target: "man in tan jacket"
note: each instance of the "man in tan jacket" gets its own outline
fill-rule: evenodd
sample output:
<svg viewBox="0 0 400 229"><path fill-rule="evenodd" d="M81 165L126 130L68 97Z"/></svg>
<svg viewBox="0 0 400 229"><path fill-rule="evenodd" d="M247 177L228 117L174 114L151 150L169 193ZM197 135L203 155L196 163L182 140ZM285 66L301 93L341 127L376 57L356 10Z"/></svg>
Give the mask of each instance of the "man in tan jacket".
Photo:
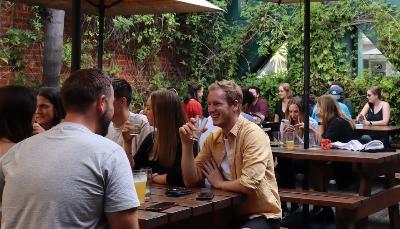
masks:
<svg viewBox="0 0 400 229"><path fill-rule="evenodd" d="M274 164L268 136L255 124L243 118L240 114L242 99L242 90L234 81L223 80L210 85L207 101L208 105L208 111L213 120L213 124L221 128L208 136L198 156L194 158L192 150L193 142L190 137L195 129L193 119L180 128L180 135L182 143L182 157L181 166L185 185L189 187L198 186L206 177L214 188L245 194L247 198L237 209L238 222L232 222L235 228L279 228L281 216L281 208L277 185L274 173Z"/></svg>

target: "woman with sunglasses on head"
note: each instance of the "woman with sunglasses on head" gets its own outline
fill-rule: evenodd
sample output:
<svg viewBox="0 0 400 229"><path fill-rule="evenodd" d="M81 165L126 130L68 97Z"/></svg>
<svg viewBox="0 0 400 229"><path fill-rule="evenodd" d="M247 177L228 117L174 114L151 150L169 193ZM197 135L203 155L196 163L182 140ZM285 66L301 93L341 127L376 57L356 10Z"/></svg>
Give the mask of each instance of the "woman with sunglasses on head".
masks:
<svg viewBox="0 0 400 229"><path fill-rule="evenodd" d="M367 94L367 102L360 113L357 117L357 121L362 124L366 126L386 126L389 124L390 116L390 106L388 102L383 101L382 93L380 88L375 86L368 89ZM377 133L370 133L372 134L362 136L361 139L364 143L377 139L377 140L381 140L385 137L381 134Z"/></svg>

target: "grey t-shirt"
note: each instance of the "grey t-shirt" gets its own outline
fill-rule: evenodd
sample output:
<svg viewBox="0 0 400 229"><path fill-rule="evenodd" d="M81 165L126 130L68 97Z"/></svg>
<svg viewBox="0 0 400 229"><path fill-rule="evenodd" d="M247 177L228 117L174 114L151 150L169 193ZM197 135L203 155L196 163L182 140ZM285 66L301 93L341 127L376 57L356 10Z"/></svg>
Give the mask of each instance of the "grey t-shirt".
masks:
<svg viewBox="0 0 400 229"><path fill-rule="evenodd" d="M3 193L2 209L3 213L1 224L2 228L39 228L43 229L52 228L106 228L105 212L116 212L133 208L139 206L131 170L128 160L122 148L112 141L94 133L82 125L74 123L61 123L50 130L34 136L23 141L12 148L0 160L0 189Z"/></svg>

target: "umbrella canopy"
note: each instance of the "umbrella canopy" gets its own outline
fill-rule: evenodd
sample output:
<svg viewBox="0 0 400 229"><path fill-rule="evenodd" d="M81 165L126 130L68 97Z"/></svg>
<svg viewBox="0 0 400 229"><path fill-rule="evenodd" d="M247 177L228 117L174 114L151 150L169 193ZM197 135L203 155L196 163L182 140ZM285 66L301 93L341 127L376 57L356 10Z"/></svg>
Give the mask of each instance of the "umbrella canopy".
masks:
<svg viewBox="0 0 400 229"><path fill-rule="evenodd" d="M119 15L124 16L139 14L181 13L198 12L211 12L222 11L222 9L212 4L205 0L9 0L16 2L25 3L31 5L37 5L48 8L67 10L72 12L73 21L72 26L72 54L71 69L72 71L80 69L81 55L81 19L82 13L99 15L99 26L98 49L98 67L101 71L103 65L104 39L104 16L115 16Z"/></svg>
<svg viewBox="0 0 400 229"><path fill-rule="evenodd" d="M119 15L124 16L139 14L148 14L171 13L205 12L210 12L221 11L222 9L204 0L104 0L105 16L115 16ZM10 1L42 6L48 8L60 9L68 11L72 10L72 4L73 0L12 0ZM99 9L102 3L102 0L82 0L82 7L83 13L99 15Z"/></svg>

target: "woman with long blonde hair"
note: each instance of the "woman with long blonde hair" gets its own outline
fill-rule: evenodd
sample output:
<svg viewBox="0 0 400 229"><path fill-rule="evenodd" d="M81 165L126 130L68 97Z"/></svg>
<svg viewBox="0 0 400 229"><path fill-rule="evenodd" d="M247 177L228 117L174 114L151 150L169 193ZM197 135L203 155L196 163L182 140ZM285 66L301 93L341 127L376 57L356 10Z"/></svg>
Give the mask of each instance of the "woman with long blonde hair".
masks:
<svg viewBox="0 0 400 229"><path fill-rule="evenodd" d="M279 122L283 119L285 118L285 111L287 110L288 104L290 100L292 97L292 91L291 86L287 83L281 83L279 86L278 91L278 95L280 98L275 107L275 111L274 122Z"/></svg>
<svg viewBox="0 0 400 229"><path fill-rule="evenodd" d="M330 95L324 95L319 97L317 101L317 115L319 119L322 123L322 127L318 136L321 141L322 138L331 140L332 142L340 141L338 142L346 143L357 138L355 131L355 123L351 119L347 117L339 106L338 103L334 97ZM332 162L333 173L338 189L342 189L353 183L354 183L354 175L352 172L352 165L348 163Z"/></svg>
<svg viewBox="0 0 400 229"><path fill-rule="evenodd" d="M317 114L319 121L323 124L321 130L319 134L319 138L329 139L333 142L339 141L345 143L357 138L355 131L355 124L350 118L346 116L340 108L336 100L333 96L329 95L323 95L317 99Z"/></svg>
<svg viewBox="0 0 400 229"><path fill-rule="evenodd" d="M146 104L145 113L150 125L154 127L155 131L147 136L134 157L134 169L138 169L146 167L151 167L153 172L153 181L157 183L163 184L183 186L184 185L180 167L181 157L181 144L179 134L179 128L187 122L186 114L181 105L178 95L171 91L165 90L159 90L152 93L148 99Z"/></svg>

